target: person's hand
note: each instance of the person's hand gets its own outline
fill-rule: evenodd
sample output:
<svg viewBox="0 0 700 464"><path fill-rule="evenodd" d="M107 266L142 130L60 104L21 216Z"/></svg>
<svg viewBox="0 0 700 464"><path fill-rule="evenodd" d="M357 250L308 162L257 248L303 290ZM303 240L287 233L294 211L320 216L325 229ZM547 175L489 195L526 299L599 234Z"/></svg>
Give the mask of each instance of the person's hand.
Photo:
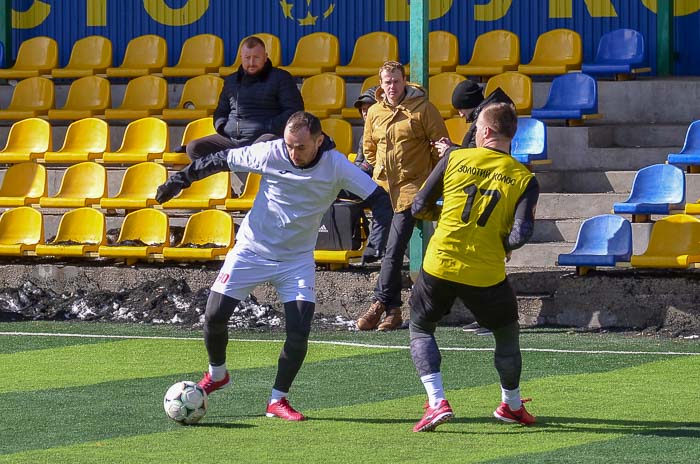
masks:
<svg viewBox="0 0 700 464"><path fill-rule="evenodd" d="M168 201L173 198L181 191L181 187L177 184L171 181L167 181L158 187L157 192L155 198L158 203L162 204Z"/></svg>
<svg viewBox="0 0 700 464"><path fill-rule="evenodd" d="M439 156L439 157L443 157L448 149L454 145L449 138L445 137L442 137L442 138L436 141L432 142L432 145L437 149Z"/></svg>
<svg viewBox="0 0 700 464"><path fill-rule="evenodd" d="M506 252L506 257L505 255L506 263L507 263L511 260L512 254L512 250Z"/></svg>

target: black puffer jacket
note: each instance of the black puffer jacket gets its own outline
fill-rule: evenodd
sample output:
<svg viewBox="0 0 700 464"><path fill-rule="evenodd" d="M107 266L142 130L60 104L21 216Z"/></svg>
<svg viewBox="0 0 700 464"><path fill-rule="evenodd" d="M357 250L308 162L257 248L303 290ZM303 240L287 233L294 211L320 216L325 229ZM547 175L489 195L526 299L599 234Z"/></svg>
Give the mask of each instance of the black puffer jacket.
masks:
<svg viewBox="0 0 700 464"><path fill-rule="evenodd" d="M488 105L494 103L502 103L513 104L513 102L509 96L498 86L478 107L477 106L469 116L467 120L471 125L462 142L461 148L476 148L476 142L475 137L476 129L476 124L474 124L481 110Z"/></svg>
<svg viewBox="0 0 700 464"><path fill-rule="evenodd" d="M272 133L282 137L286 120L295 112L304 109L302 97L292 76L286 71L272 67L269 58L262 71L252 76L246 74L241 67L233 74L225 78L224 84L214 116L214 126L220 135L234 139L252 142L262 134Z"/></svg>

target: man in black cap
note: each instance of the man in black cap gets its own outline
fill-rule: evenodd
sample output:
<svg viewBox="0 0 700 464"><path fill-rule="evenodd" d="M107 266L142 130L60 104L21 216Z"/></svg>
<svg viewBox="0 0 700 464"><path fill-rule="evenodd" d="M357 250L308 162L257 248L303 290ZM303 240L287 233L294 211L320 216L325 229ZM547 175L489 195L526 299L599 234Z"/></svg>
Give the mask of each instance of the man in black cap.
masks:
<svg viewBox="0 0 700 464"><path fill-rule="evenodd" d="M369 108L377 102L375 97L376 91L379 86L374 86L369 88L361 94L354 103L354 107L358 109L363 122L365 121ZM357 155L354 161L356 165L360 166L365 159L363 151L363 143L362 136L360 136L359 142L357 150ZM369 172L370 176L373 173Z"/></svg>

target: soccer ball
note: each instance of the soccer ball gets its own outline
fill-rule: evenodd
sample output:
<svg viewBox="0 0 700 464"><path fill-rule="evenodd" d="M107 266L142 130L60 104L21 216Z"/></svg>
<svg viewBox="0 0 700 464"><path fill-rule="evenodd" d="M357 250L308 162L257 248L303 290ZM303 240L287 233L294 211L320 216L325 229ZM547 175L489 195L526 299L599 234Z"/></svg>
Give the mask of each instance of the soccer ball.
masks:
<svg viewBox="0 0 700 464"><path fill-rule="evenodd" d="M169 388L166 393L164 399L164 408L166 413L169 418L181 424L195 424L205 416L208 404L207 394L202 387L195 383L190 381L180 381Z"/></svg>

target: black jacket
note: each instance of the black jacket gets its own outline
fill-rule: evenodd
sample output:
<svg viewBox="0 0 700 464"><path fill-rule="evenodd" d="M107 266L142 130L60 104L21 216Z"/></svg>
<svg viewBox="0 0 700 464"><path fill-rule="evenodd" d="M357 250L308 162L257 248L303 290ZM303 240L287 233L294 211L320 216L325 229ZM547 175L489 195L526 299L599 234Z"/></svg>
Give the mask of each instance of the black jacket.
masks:
<svg viewBox="0 0 700 464"><path fill-rule="evenodd" d="M262 71L252 76L246 74L241 67L233 74L225 78L224 84L214 116L214 126L220 135L233 139L247 141L251 143L261 135L267 133L283 136L284 127L287 120L293 113L304 109L303 101L294 79L287 71L272 67L269 58Z"/></svg>
<svg viewBox="0 0 700 464"><path fill-rule="evenodd" d="M476 142L475 137L476 127L475 122L481 110L486 106L493 103L504 103L513 104L513 102L509 96L498 86L478 107L477 106L469 116L467 120L471 125L462 142L461 148L476 148Z"/></svg>

